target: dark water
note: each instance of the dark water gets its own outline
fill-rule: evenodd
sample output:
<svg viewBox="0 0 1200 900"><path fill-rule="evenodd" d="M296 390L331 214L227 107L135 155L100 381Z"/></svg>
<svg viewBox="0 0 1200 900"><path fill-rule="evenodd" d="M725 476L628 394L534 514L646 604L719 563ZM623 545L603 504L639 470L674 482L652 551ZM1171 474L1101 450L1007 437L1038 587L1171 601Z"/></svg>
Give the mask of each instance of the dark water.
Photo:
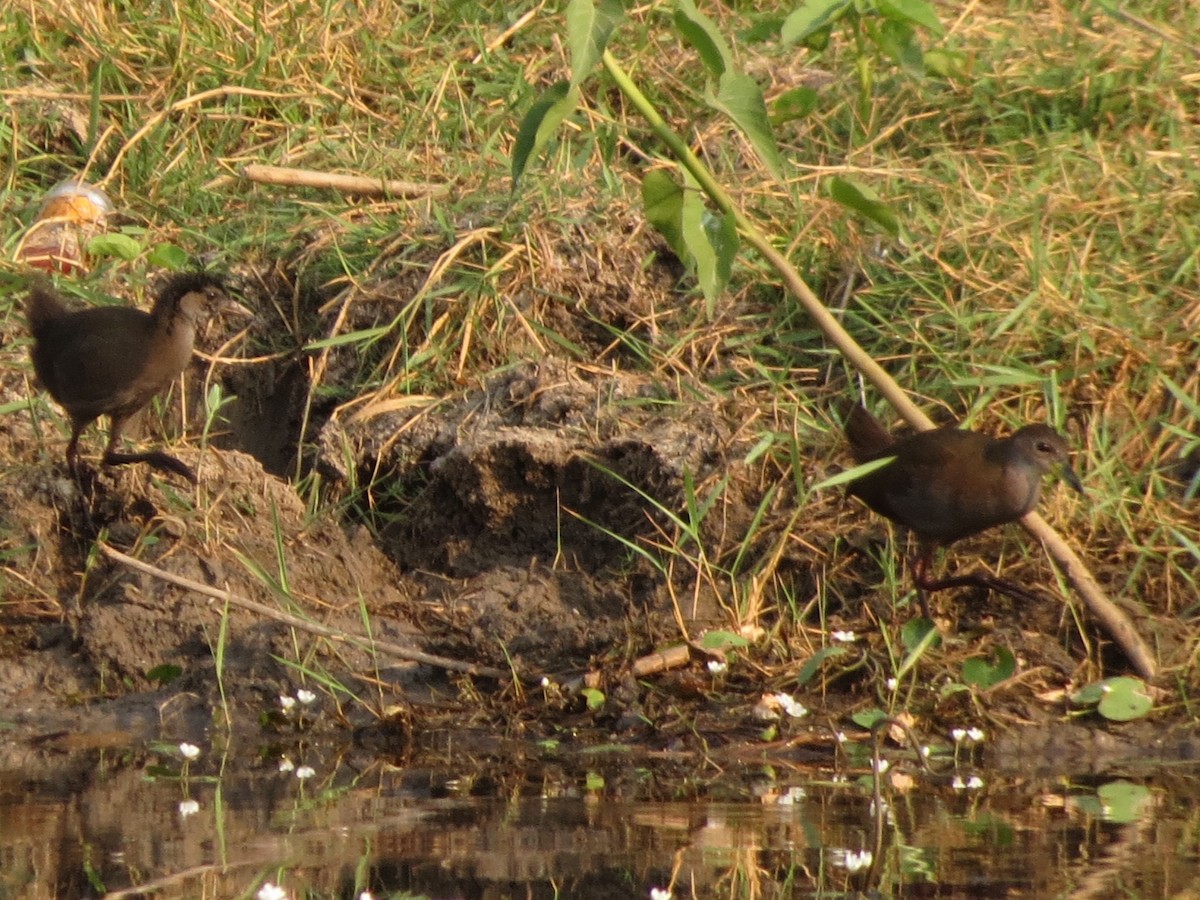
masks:
<svg viewBox="0 0 1200 900"><path fill-rule="evenodd" d="M652 888L670 889L675 897L753 898L869 896L952 897L1159 897L1200 895L1200 785L1194 771L1160 772L1136 778L1042 779L992 776L964 768L957 777L890 771L881 820L862 772L803 769L780 761L717 766L700 759L637 759L619 750L573 759L512 762L464 759L460 770L396 765L335 755L312 761L309 778L281 769L275 756L236 768L206 752L181 776L182 763L170 747L155 752L87 753L31 759L28 767L0 774L0 898L162 897L253 898L266 881L283 887L289 897L332 897L531 898L650 898Z"/></svg>

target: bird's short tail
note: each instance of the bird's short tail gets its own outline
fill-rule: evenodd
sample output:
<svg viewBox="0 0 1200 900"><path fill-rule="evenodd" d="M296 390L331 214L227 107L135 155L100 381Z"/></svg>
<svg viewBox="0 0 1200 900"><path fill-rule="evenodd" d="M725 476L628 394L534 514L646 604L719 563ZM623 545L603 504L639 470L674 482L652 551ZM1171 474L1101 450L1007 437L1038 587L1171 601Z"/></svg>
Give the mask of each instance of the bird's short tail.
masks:
<svg viewBox="0 0 1200 900"><path fill-rule="evenodd" d="M876 417L860 404L855 404L849 411L846 417L844 428L853 456L857 462L862 463L884 456L895 441L893 437Z"/></svg>
<svg viewBox="0 0 1200 900"><path fill-rule="evenodd" d="M40 277L32 280L25 308L26 316L31 333L36 338L50 322L66 314L68 310L63 298L55 291L48 280Z"/></svg>

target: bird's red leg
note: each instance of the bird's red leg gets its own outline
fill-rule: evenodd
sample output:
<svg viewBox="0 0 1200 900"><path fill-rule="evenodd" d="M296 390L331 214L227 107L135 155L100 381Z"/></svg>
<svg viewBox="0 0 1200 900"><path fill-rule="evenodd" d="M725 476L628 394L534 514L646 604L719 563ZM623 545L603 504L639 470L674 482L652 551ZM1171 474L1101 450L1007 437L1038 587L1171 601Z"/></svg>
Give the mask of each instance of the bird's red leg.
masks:
<svg viewBox="0 0 1200 900"><path fill-rule="evenodd" d="M1014 583L983 572L977 572L949 578L937 579L931 578L929 571L935 546L922 544L922 548L912 565L914 581L920 590L929 592L961 587L974 587L997 592L1025 602L1033 602L1041 599L1036 595ZM923 609L924 600L922 595Z"/></svg>
<svg viewBox="0 0 1200 900"><path fill-rule="evenodd" d="M152 451L136 453L120 453L115 448L126 419L113 417L109 440L103 459L105 465L121 465L144 462L160 470L179 475L194 484L199 482L192 469L176 458L161 451Z"/></svg>

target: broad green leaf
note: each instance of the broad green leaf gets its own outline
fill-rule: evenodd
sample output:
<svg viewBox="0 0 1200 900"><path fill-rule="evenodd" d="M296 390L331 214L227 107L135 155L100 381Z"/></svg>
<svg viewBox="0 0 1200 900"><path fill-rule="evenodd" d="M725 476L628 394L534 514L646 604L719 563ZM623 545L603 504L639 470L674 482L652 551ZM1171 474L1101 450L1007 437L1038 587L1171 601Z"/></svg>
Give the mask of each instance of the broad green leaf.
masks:
<svg viewBox="0 0 1200 900"><path fill-rule="evenodd" d="M1097 682L1085 686L1071 695L1070 702L1076 706L1089 706L1097 704L1103 696L1104 692L1104 682Z"/></svg>
<svg viewBox="0 0 1200 900"><path fill-rule="evenodd" d="M706 210L702 218L702 222L706 236L715 256L715 267L712 275L713 281L712 290L705 294L713 300L722 293L728 284L732 274L733 263L740 245L735 222L732 216Z"/></svg>
<svg viewBox="0 0 1200 900"><path fill-rule="evenodd" d="M579 692L584 698L589 711L596 711L602 708L606 699L604 692L593 688L584 688Z"/></svg>
<svg viewBox="0 0 1200 900"><path fill-rule="evenodd" d="M927 29L935 35L941 37L944 33L944 29L934 7L923 0L876 0L876 7L880 14L891 20L907 22Z"/></svg>
<svg viewBox="0 0 1200 900"><path fill-rule="evenodd" d="M96 235L87 243L87 252L91 255L99 257L114 257L129 261L135 259L140 253L142 249L141 243L129 236L118 232Z"/></svg>
<svg viewBox="0 0 1200 900"><path fill-rule="evenodd" d="M683 190L664 169L654 169L647 173L642 182L642 196L644 212L649 222L667 241L676 255L685 266L688 264L688 255L681 231L681 222L683 199Z"/></svg>
<svg viewBox="0 0 1200 900"><path fill-rule="evenodd" d="M770 115L771 122L775 125L781 124L808 116L817 108L819 101L819 95L813 88L802 86L785 92L777 97L773 103Z"/></svg>
<svg viewBox="0 0 1200 900"><path fill-rule="evenodd" d="M925 74L922 50L916 39L914 29L905 22L888 20L877 31L877 41L882 51L912 77L919 78Z"/></svg>
<svg viewBox="0 0 1200 900"><path fill-rule="evenodd" d="M674 18L675 27L683 38L696 49L701 59L713 77L720 77L733 70L734 62L731 52L719 30L710 18L697 10L693 0L676 0Z"/></svg>
<svg viewBox="0 0 1200 900"><path fill-rule="evenodd" d="M827 28L834 22L853 9L853 0L806 0L785 19L780 32L782 40L788 44L804 42L810 37Z"/></svg>
<svg viewBox="0 0 1200 900"><path fill-rule="evenodd" d="M889 206L885 203L869 188L846 179L834 177L830 181L830 194L836 202L858 213L878 225L894 237L898 236L900 228L898 219Z"/></svg>
<svg viewBox="0 0 1200 900"><path fill-rule="evenodd" d="M709 239L704 224L704 217L707 212L701 192L689 174L684 170L685 188L683 192L680 225L681 234L686 248L689 267L694 267L702 290L710 303L714 298L709 294L717 278L716 253Z"/></svg>
<svg viewBox="0 0 1200 900"><path fill-rule="evenodd" d="M801 668L796 677L796 683L798 687L804 687L822 667L826 660L833 660L844 655L849 651L844 646L826 646L813 655Z"/></svg>
<svg viewBox="0 0 1200 900"><path fill-rule="evenodd" d="M706 300L709 316L713 313L716 299L720 296L728 282L737 245L736 227L729 217L711 212L704 204L702 191L685 170L686 188L683 192L680 222L680 230L686 249L689 265L694 265L698 282Z"/></svg>
<svg viewBox="0 0 1200 900"><path fill-rule="evenodd" d="M578 100L578 90L565 81L560 81L545 91L532 105L521 123L514 146L512 168L513 188L514 192L528 163L543 147L564 119L574 108Z"/></svg>
<svg viewBox="0 0 1200 900"><path fill-rule="evenodd" d="M731 648L742 648L749 645L749 641L741 635L732 632L720 630L706 632L700 642L701 647L711 650L721 650Z"/></svg>
<svg viewBox="0 0 1200 900"><path fill-rule="evenodd" d="M146 678L162 685L166 685L179 678L183 673L182 668L174 664L162 664L147 671Z"/></svg>
<svg viewBox="0 0 1200 900"><path fill-rule="evenodd" d="M940 643L940 634L933 622L925 618L921 617L912 620L905 624L901 630L901 640L909 652L902 661L896 672L896 678L900 679L915 665L926 651L935 647Z"/></svg>
<svg viewBox="0 0 1200 900"><path fill-rule="evenodd" d="M991 659L976 657L966 660L963 665L962 676L964 682L980 689L987 689L1012 677L1016 669L1016 661L1011 651L1002 647L996 650Z"/></svg>
<svg viewBox="0 0 1200 900"><path fill-rule="evenodd" d="M947 79L967 77L970 73L970 68L968 56L961 52L942 49L931 49L924 52L924 63L928 74Z"/></svg>
<svg viewBox="0 0 1200 900"><path fill-rule="evenodd" d="M776 178L783 179L783 160L774 136L761 90L753 79L742 73L728 71L720 77L716 96L706 93L706 100L710 105L729 116L747 137L764 163Z"/></svg>
<svg viewBox="0 0 1200 900"><path fill-rule="evenodd" d="M1136 821L1153 798L1151 791L1145 785L1120 780L1101 785L1096 793L1101 803L1100 816L1106 821L1124 824Z"/></svg>
<svg viewBox="0 0 1200 900"><path fill-rule="evenodd" d="M1139 679L1128 677L1117 677L1105 680L1105 690L1097 708L1101 715L1111 721L1129 721L1145 716L1153 707L1153 700L1147 692L1144 683Z"/></svg>
<svg viewBox="0 0 1200 900"><path fill-rule="evenodd" d="M572 69L571 85L577 87L583 82L599 62L612 32L621 21L624 14L619 0L601 0L598 4L589 0L571 0L566 10L567 37Z"/></svg>
<svg viewBox="0 0 1200 900"><path fill-rule="evenodd" d="M178 246L170 243L162 243L154 246L146 258L151 265L174 271L182 270L188 263L188 254Z"/></svg>
<svg viewBox="0 0 1200 900"><path fill-rule="evenodd" d="M873 708L872 709L864 710L854 714L850 718L854 723L865 729L872 729L882 720L888 718L887 713L879 708Z"/></svg>

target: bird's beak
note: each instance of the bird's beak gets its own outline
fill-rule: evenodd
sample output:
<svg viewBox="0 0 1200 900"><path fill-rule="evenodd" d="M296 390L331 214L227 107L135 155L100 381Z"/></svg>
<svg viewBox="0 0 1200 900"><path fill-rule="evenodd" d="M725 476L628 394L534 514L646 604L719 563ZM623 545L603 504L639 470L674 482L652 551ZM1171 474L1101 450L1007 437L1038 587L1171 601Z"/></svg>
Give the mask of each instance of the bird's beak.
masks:
<svg viewBox="0 0 1200 900"><path fill-rule="evenodd" d="M1080 479L1069 463L1065 462L1061 464L1060 473L1060 477L1077 492L1084 496L1085 492Z"/></svg>

